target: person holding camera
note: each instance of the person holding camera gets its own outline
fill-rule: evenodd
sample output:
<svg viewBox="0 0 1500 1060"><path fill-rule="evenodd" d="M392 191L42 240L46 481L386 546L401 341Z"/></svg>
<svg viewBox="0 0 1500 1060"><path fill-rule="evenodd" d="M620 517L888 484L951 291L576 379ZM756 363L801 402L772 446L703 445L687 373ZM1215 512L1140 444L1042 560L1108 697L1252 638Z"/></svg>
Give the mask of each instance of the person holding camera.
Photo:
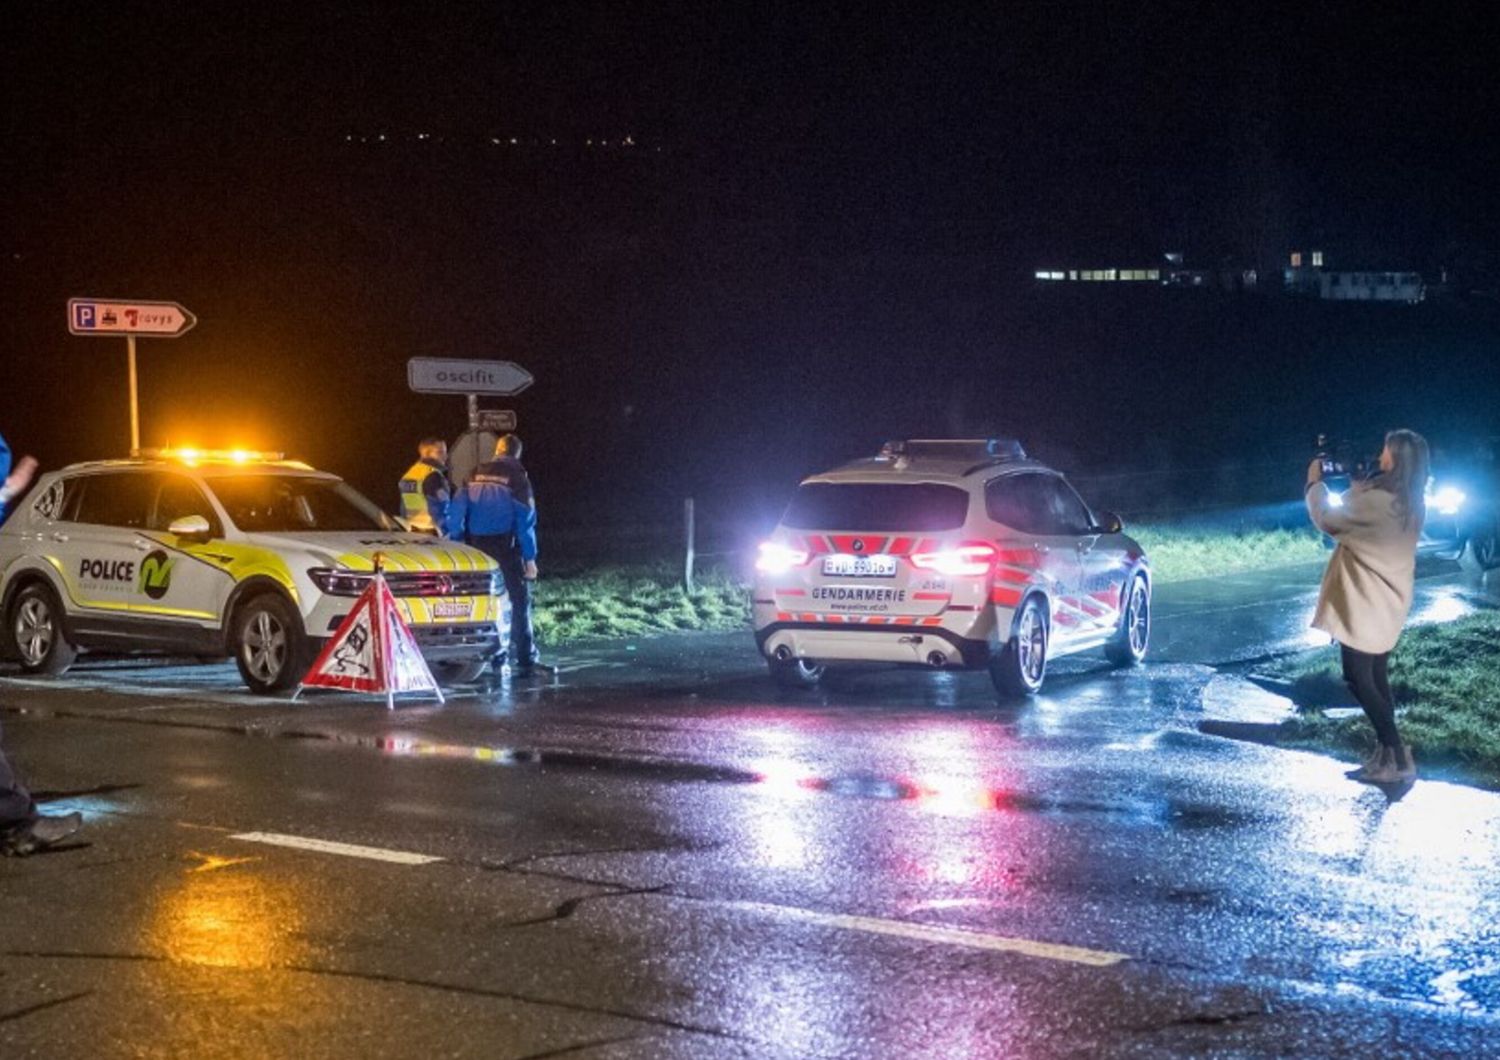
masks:
<svg viewBox="0 0 1500 1060"><path fill-rule="evenodd" d="M1328 469L1322 456L1310 465L1305 496L1310 516L1316 527L1337 542L1323 579L1312 627L1327 633L1341 645L1343 677L1375 729L1378 745L1361 767L1350 775L1355 779L1376 784L1412 781L1417 770L1410 751L1402 742L1395 720L1395 704L1388 678L1388 659L1402 632L1414 595L1416 547L1425 517L1425 489L1429 472L1429 446L1422 436L1410 430L1392 430L1386 436L1376 476L1354 483L1338 503L1322 480Z"/></svg>

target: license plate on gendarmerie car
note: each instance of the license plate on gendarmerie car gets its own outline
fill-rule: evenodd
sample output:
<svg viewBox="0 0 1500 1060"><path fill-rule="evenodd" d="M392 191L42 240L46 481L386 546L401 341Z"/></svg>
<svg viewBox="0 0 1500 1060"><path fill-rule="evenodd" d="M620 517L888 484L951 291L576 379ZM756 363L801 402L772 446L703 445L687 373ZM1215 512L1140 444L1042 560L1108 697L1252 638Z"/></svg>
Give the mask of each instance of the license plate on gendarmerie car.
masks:
<svg viewBox="0 0 1500 1060"><path fill-rule="evenodd" d="M888 555L863 555L837 554L824 557L823 572L825 576L846 577L879 577L886 578L895 577L897 570L896 557Z"/></svg>

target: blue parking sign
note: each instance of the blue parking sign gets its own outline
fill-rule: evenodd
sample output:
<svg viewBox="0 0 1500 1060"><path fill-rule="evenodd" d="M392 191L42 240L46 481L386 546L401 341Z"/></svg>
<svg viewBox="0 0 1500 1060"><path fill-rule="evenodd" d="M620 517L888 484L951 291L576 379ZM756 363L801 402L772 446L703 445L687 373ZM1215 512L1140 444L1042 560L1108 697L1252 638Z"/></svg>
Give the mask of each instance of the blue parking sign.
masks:
<svg viewBox="0 0 1500 1060"><path fill-rule="evenodd" d="M93 329L97 327L96 310L96 305L92 303L74 303L73 309L74 313L74 327L78 329Z"/></svg>

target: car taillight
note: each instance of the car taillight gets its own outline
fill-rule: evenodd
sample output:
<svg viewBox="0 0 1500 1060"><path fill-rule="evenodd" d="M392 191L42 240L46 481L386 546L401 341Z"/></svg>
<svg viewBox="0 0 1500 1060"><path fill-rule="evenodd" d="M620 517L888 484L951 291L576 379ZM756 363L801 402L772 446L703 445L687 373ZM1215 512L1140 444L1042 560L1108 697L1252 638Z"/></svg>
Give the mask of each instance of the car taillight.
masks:
<svg viewBox="0 0 1500 1060"><path fill-rule="evenodd" d="M948 576L977 576L989 573L997 554L995 547L981 543L973 543L941 551L912 554L911 561L916 568Z"/></svg>
<svg viewBox="0 0 1500 1060"><path fill-rule="evenodd" d="M756 570L765 573L783 573L792 568L807 563L810 554L805 550L796 549L771 541L759 544L759 552L755 565Z"/></svg>

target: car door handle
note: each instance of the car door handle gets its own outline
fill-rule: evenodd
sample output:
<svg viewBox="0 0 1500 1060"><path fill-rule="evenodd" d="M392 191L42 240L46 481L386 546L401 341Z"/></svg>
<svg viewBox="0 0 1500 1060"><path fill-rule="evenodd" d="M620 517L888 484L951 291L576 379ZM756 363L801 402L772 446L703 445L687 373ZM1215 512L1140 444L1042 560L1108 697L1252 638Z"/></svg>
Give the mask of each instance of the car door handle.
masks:
<svg viewBox="0 0 1500 1060"><path fill-rule="evenodd" d="M136 550L144 552L150 550L153 546L153 542L151 542L138 539L133 542L133 546Z"/></svg>
<svg viewBox="0 0 1500 1060"><path fill-rule="evenodd" d="M66 543L70 540L70 536L68 534L60 532L54 532L51 536L52 540L62 543Z"/></svg>

